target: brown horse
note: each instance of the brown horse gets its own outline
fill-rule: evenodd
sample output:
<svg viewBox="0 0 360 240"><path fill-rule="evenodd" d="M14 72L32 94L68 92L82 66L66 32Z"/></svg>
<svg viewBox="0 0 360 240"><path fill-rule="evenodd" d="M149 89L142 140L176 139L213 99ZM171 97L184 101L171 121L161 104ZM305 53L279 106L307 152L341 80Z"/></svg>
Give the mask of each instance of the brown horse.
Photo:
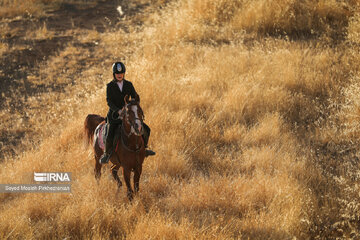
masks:
<svg viewBox="0 0 360 240"><path fill-rule="evenodd" d="M111 171L113 176L117 183L118 189L123 185L117 173L120 167L123 166L123 175L127 188L127 195L130 201L132 200L134 192L132 189L130 182L131 171L134 171L134 188L135 192L139 192L139 181L142 170L142 166L145 156L144 142L142 137L143 129L143 121L144 117L143 112L139 104L139 98L129 101L129 96L124 96L125 104L120 117L122 121L121 127L116 130L121 132L114 151L110 159L112 164ZM95 136L95 141L93 142L95 130L99 124L105 124L105 119L98 115L90 114L85 118L84 129L87 142L89 145L92 141L95 158L95 177L98 181L101 176L101 169L102 165L98 162L103 153L103 149L99 145L99 141L97 141L97 136Z"/></svg>

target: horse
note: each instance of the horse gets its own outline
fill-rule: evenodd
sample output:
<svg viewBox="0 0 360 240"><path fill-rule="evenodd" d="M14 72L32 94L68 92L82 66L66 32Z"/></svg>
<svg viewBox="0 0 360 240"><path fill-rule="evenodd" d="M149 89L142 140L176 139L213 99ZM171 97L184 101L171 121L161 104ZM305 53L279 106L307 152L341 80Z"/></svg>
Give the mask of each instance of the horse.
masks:
<svg viewBox="0 0 360 240"><path fill-rule="evenodd" d="M118 175L119 168L122 167L124 180L127 188L127 196L131 202L133 195L139 191L139 182L142 171L142 167L145 157L145 148L142 136L144 129L143 125L144 115L140 105L139 96L129 101L129 96L125 96L125 105L122 110L119 118L122 119L122 124L116 129L115 140L117 139L116 147L110 158L110 162L112 163L111 172L113 177L117 183L117 194L122 184L122 183ZM94 171L96 180L99 180L101 176L101 169L102 165L98 162L104 150L99 145L98 137L95 133L96 128L105 124L105 118L94 114L89 114L86 118L84 124L85 139L88 146L93 141L93 146L95 162L95 166ZM132 170L134 173L134 192L131 186L130 179ZM120 136L116 137L120 131Z"/></svg>

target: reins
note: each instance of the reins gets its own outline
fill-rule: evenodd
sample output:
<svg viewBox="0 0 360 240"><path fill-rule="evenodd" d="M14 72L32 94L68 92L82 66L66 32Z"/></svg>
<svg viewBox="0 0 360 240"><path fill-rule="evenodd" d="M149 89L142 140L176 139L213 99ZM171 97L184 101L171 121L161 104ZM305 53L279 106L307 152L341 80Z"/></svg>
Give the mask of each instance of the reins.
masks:
<svg viewBox="0 0 360 240"><path fill-rule="evenodd" d="M121 126L122 133L125 133L123 134L121 134L121 141L122 145L126 150L131 152L136 153L140 152L141 148L141 146L137 147L137 149L133 150L131 149L127 146L126 145L124 141L124 135L128 138L132 135L132 134L131 130L129 134L127 134L125 129L124 126L124 122L122 122L122 128Z"/></svg>

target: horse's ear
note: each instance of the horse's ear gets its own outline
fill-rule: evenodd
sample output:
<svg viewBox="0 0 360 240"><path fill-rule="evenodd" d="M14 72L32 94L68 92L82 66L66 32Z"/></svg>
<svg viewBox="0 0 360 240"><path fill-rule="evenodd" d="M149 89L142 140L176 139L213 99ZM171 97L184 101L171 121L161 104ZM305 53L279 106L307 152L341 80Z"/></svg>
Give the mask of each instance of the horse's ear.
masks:
<svg viewBox="0 0 360 240"><path fill-rule="evenodd" d="M124 98L125 104L128 104L129 100L129 95L126 95Z"/></svg>
<svg viewBox="0 0 360 240"><path fill-rule="evenodd" d="M139 95L136 95L135 97L135 101L139 104L140 103L140 99Z"/></svg>

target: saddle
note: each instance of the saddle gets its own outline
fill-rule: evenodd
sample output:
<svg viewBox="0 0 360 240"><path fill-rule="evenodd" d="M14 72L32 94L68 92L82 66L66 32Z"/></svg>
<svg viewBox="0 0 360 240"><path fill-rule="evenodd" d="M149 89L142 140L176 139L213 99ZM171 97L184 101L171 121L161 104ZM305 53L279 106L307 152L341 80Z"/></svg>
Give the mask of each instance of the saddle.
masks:
<svg viewBox="0 0 360 240"><path fill-rule="evenodd" d="M95 130L94 147L97 140L99 146L103 151L105 148L105 146L108 133L109 123L106 122L106 123L99 124ZM121 125L115 129L115 130L113 142L113 147L116 145L121 135Z"/></svg>
<svg viewBox="0 0 360 240"><path fill-rule="evenodd" d="M109 124L107 123L101 123L103 124L99 124L95 130L95 136L93 145L95 146L96 142L97 141L100 148L103 150L105 149L105 144L108 132Z"/></svg>

